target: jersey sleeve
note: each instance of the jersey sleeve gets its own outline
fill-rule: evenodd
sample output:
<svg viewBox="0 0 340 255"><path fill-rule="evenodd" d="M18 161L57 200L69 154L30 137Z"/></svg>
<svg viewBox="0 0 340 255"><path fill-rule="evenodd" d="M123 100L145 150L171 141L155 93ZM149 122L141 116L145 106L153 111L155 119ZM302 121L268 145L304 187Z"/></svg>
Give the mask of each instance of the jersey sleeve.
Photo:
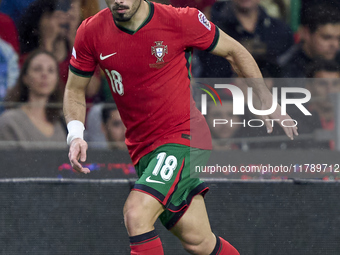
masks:
<svg viewBox="0 0 340 255"><path fill-rule="evenodd" d="M84 20L78 28L72 52L72 56L70 62L70 70L77 75L85 77L89 77L93 75L97 65L97 63L92 50L91 49L90 32L86 28L86 24L88 20Z"/></svg>
<svg viewBox="0 0 340 255"><path fill-rule="evenodd" d="M194 8L182 8L178 9L180 18L182 23L182 35L184 47L187 48L195 47L201 50L205 50L210 51L214 49L217 44L219 37L219 32L217 26L210 22L202 12Z"/></svg>

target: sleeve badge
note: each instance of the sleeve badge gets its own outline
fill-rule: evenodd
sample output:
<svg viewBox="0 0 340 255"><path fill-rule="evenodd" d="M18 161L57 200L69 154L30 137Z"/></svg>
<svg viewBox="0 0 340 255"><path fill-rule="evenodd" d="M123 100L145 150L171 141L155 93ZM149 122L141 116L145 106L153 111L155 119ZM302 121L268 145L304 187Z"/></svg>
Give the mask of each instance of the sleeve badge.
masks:
<svg viewBox="0 0 340 255"><path fill-rule="evenodd" d="M198 16L199 21L210 31L211 31L211 24L210 22L206 17L201 11L199 11Z"/></svg>

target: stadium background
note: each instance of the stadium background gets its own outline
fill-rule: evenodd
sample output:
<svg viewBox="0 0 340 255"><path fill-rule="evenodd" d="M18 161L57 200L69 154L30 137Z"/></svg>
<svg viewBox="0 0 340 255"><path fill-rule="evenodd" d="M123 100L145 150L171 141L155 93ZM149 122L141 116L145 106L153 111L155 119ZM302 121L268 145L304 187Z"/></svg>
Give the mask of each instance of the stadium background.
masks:
<svg viewBox="0 0 340 255"><path fill-rule="evenodd" d="M89 162L92 172L87 176L81 176L71 170L67 157L67 151L62 150L44 151L32 151L6 150L3 145L0 155L1 170L0 175L0 254L129 254L128 238L123 222L122 207L135 178L128 155L113 154L108 151L89 151ZM270 180L270 176L254 180L231 179L224 175L205 176L210 189L206 201L213 231L227 239L243 254L257 255L268 254L340 254L339 230L340 226L339 182L333 179L339 178L338 174L332 173L308 180L286 176L276 176L278 180ZM290 162L339 164L337 151L266 151L260 150L248 152L228 152L228 158L222 157L227 161L220 164L257 164L265 159L272 164L289 164ZM165 254L185 254L178 240L169 233L157 221L156 228L163 240ZM298 24L297 10L300 4L293 4L291 12L291 25L296 31Z"/></svg>
<svg viewBox="0 0 340 255"><path fill-rule="evenodd" d="M67 168L67 151L63 150L22 152L18 151L5 151L0 154L1 163L0 184L0 254L129 254L128 236L124 227L122 209L126 198L135 179L134 173L129 170L129 159L126 155L99 150L89 151L88 163L92 166L92 172L86 176L78 174ZM339 181L326 180L316 179L309 180L276 176L276 180L269 179L235 180L215 174L205 176L210 189L206 201L213 231L229 240L242 254L258 255L303 254L339 254L340 248L339 236L340 220L339 212L340 208L338 195L340 191ZM338 152L312 151L308 152L296 151L279 152L262 150L249 152L229 152L228 163L248 165L257 161L274 164L300 160L311 162L323 159L331 164L338 161ZM156 227L163 241L165 254L185 254L178 240L165 230L158 221ZM327 179L337 178L339 174L334 174ZM221 155L214 155L220 159Z"/></svg>
<svg viewBox="0 0 340 255"><path fill-rule="evenodd" d="M0 218L0 254L129 254L129 244L123 221L122 208L131 184L128 180L85 181L31 180L0 180L0 199L1 203ZM220 180L207 182L211 189L207 196L207 206L213 231L229 240L242 254L274 255L287 254L340 254L339 232L340 222L338 196L340 188L338 183L330 182L260 181L230 181ZM156 228L164 244L165 254L185 254L178 240L169 233L157 221Z"/></svg>

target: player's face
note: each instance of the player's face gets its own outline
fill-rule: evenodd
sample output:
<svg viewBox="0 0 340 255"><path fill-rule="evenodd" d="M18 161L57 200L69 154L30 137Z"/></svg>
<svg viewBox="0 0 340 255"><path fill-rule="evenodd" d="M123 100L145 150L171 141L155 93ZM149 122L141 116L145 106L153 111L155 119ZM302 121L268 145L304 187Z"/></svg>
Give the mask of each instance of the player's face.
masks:
<svg viewBox="0 0 340 255"><path fill-rule="evenodd" d="M58 73L57 64L55 60L51 56L44 54L40 54L33 58L27 70L27 73L23 76L23 80L29 89L31 95L33 94L40 97L49 97L54 91L57 85L58 81Z"/></svg>
<svg viewBox="0 0 340 255"><path fill-rule="evenodd" d="M135 15L139 8L143 0L105 0L107 5L111 11L115 20L119 22L125 22L130 21L133 16Z"/></svg>
<svg viewBox="0 0 340 255"><path fill-rule="evenodd" d="M308 33L306 38L307 48L308 46L312 55L313 53L313 57L317 57L325 59L330 60L334 59L336 55L340 48L340 24L328 24L319 27L314 33Z"/></svg>
<svg viewBox="0 0 340 255"><path fill-rule="evenodd" d="M233 137L233 136L240 126L241 125L232 125L232 127L230 123L232 119L232 123L239 122L240 122L240 118L237 116L233 115L233 106L231 101L222 101L222 106L218 104L218 105L213 104L215 103L210 103L208 106L208 111L206 117L206 119L211 131L212 137L216 139L220 138L224 139ZM221 119L226 120L229 122L227 124L223 124L217 125L213 128L213 123L214 119Z"/></svg>
<svg viewBox="0 0 340 255"><path fill-rule="evenodd" d="M123 123L119 114L118 110L112 110L110 114L110 118L108 119L106 124L103 124L102 128L108 142L124 142L125 138L125 133L126 129Z"/></svg>

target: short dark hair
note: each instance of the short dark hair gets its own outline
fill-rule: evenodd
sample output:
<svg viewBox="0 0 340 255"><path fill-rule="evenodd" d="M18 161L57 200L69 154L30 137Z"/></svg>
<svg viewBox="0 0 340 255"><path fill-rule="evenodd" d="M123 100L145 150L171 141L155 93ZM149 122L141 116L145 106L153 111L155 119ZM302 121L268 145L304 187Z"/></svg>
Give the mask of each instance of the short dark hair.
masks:
<svg viewBox="0 0 340 255"><path fill-rule="evenodd" d="M102 120L102 121L105 125L109 119L111 115L111 112L119 109L117 108L116 104L109 103L111 104L105 104L103 105L101 114Z"/></svg>
<svg viewBox="0 0 340 255"><path fill-rule="evenodd" d="M339 66L335 61L329 60L317 60L308 65L306 72L306 77L309 78L314 78L315 74L318 72L322 71L333 72L338 72L340 75L340 71Z"/></svg>
<svg viewBox="0 0 340 255"><path fill-rule="evenodd" d="M311 33L313 33L317 30L319 26L321 26L329 24L340 24L340 13L339 9L336 5L328 3L316 3L318 4L314 4L302 11L301 16L301 24L306 27L308 27Z"/></svg>

